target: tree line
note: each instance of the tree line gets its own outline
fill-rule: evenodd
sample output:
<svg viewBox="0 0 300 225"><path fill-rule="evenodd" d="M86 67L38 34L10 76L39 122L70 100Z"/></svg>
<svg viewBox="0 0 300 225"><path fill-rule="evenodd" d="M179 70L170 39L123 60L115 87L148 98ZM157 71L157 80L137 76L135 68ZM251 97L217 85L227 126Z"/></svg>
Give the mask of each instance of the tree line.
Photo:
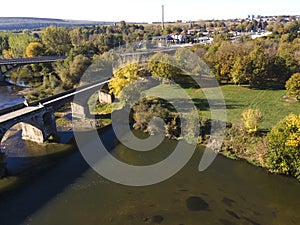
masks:
<svg viewBox="0 0 300 225"><path fill-rule="evenodd" d="M93 56L99 56L115 47L132 48L127 51L133 51L137 46L130 46L129 44L148 39L156 35L186 32L188 27L175 25L166 27L164 31L157 25L143 25L127 24L123 20L116 26L98 26L69 28L50 26L41 31L24 30L23 32L0 32L0 55L4 58L33 57L53 55L64 55L68 58L64 61L51 64L28 65L13 73L16 78L23 79L26 74L33 74L33 76L44 76L40 79L45 83L44 88L51 83L50 93L57 92L77 86L83 72L94 60ZM279 21L268 24L268 29L272 31L272 35L253 40L244 36L233 42L229 31L235 23L227 24L219 20L214 26L225 26L225 33L214 32L214 42L210 45L195 45L190 49L198 54L211 69L221 83L249 84L252 88L284 88L286 81L294 74L299 72L300 58L300 40L299 36L300 24L298 20L283 24ZM242 20L241 23L256 23ZM178 52L177 59L181 57ZM205 23L205 27L211 25ZM241 29L236 26L236 30Z"/></svg>
<svg viewBox="0 0 300 225"><path fill-rule="evenodd" d="M284 88L286 81L295 73L300 72L300 35L299 34L290 40L286 39L284 34L278 38L277 34L266 37L257 38L253 40L249 38L242 38L236 41L232 41L225 35L219 35L210 46L197 45L192 47L192 50L198 54L208 65L212 69L218 80L222 83L248 84L253 88Z"/></svg>

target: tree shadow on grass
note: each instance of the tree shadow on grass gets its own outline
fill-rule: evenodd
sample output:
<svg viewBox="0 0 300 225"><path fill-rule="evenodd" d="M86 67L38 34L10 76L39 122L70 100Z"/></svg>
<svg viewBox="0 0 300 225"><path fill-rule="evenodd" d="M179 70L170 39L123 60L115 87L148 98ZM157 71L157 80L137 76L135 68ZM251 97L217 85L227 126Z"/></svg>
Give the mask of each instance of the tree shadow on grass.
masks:
<svg viewBox="0 0 300 225"><path fill-rule="evenodd" d="M214 109L224 109L223 100L213 100L210 105L209 101L206 99L198 98L194 98L192 99L197 109L201 111L209 111L213 108ZM225 105L226 105L226 109L234 109L242 107L246 106L245 105L241 104L238 104L233 101L229 100L226 100Z"/></svg>

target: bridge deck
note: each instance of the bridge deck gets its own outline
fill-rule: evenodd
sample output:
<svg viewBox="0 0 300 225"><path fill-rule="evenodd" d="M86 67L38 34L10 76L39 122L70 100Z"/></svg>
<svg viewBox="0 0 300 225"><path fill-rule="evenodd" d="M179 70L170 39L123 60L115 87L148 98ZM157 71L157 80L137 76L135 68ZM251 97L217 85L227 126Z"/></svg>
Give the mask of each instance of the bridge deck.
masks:
<svg viewBox="0 0 300 225"><path fill-rule="evenodd" d="M0 116L0 123L2 123L13 119L17 117L19 117L23 115L25 115L32 112L39 110L44 107L42 106L31 106L27 107L11 112Z"/></svg>

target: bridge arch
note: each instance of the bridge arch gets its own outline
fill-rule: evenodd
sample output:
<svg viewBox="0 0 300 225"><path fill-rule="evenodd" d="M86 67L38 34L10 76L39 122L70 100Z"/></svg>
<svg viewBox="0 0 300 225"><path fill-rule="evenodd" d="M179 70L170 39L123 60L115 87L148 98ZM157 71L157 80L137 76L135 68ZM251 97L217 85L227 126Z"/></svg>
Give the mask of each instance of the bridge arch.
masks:
<svg viewBox="0 0 300 225"><path fill-rule="evenodd" d="M22 139L25 140L30 140L38 143L42 143L44 140L44 133L42 128L39 124L34 122L35 121L24 121L20 122L18 121L14 123L12 123L7 127L1 129L0 139L0 143L2 143L6 141L10 136L10 131L15 128L17 130L21 130Z"/></svg>

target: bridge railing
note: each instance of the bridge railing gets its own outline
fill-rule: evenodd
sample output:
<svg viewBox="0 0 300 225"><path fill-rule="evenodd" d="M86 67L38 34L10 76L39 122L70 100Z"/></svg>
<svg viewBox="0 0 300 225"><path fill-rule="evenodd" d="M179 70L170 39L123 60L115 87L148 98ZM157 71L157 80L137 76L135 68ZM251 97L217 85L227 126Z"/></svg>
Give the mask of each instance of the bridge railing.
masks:
<svg viewBox="0 0 300 225"><path fill-rule="evenodd" d="M0 59L0 65L7 65L24 64L39 63L52 62L60 60L65 60L66 58L66 56L41 56L43 57L27 58L23 58L5 59Z"/></svg>

